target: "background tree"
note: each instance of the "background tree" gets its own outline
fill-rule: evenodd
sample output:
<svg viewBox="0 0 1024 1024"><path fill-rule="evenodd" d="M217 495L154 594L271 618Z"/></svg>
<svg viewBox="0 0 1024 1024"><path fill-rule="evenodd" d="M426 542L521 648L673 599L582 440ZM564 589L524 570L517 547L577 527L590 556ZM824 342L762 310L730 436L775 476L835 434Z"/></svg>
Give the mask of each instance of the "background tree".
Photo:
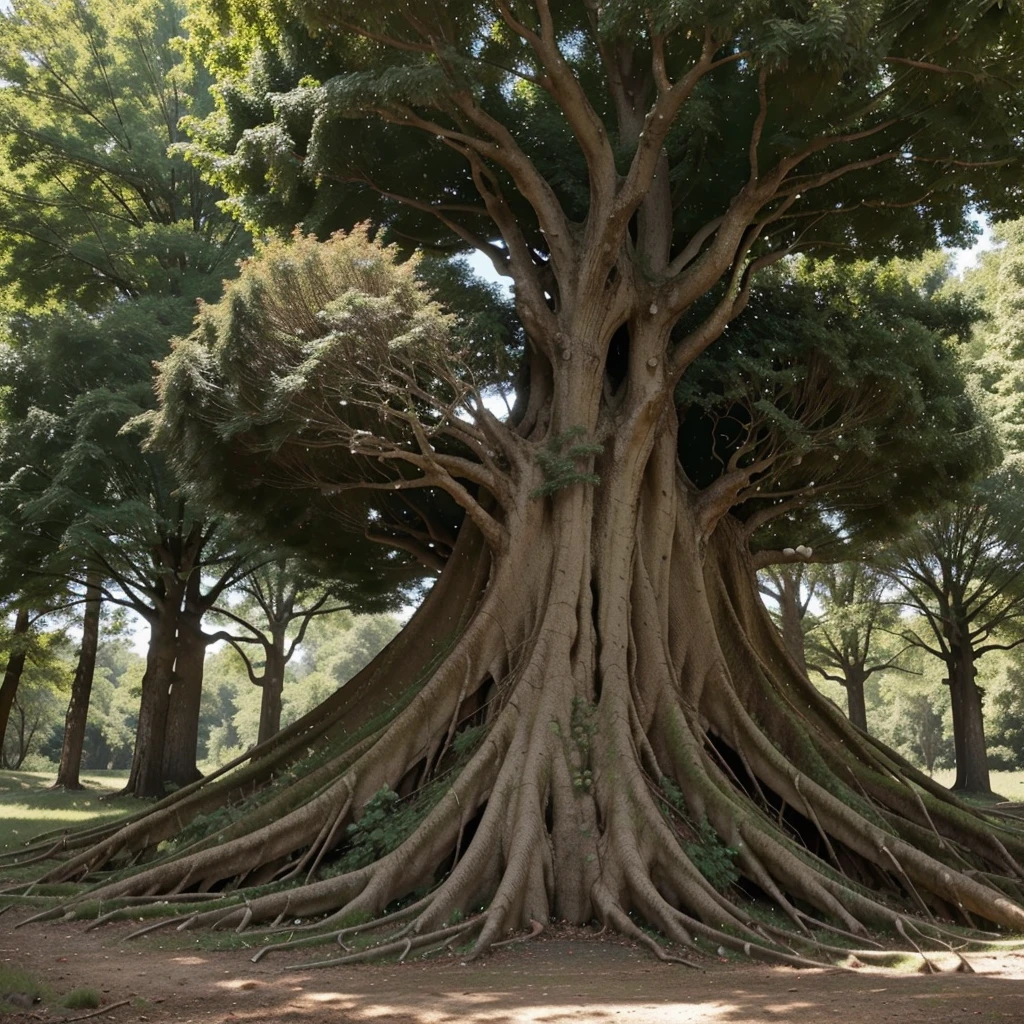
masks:
<svg viewBox="0 0 1024 1024"><path fill-rule="evenodd" d="M31 630L27 643L24 634L14 636L6 652L6 673L10 671L12 661L20 663L17 688L11 692L11 700L2 741L2 768L21 769L29 756L37 752L59 720L60 706L66 698L70 674L67 639L61 630L46 629L44 623Z"/></svg>
<svg viewBox="0 0 1024 1024"><path fill-rule="evenodd" d="M481 249L512 282L521 333L514 413L501 421L482 402L488 379L407 263L357 230L325 242L270 243L165 364L155 441L170 448L185 480L226 507L247 506L278 537L314 536L324 558L372 537L402 542L381 561L401 567L411 539L450 549L440 578L402 635L356 679L221 779L196 787L58 867L54 879L138 856L181 831L182 815L199 814L283 772L282 784L206 835L201 822L166 856L90 894L93 900L302 876L310 882L206 908L194 921L249 926L287 915L372 915L427 884L407 926L415 948L474 934L476 952L532 920L598 918L665 955L630 912L684 946L700 940L786 960L794 954L699 869L701 836L790 918L785 942L814 946L805 932L831 920L847 931L902 924L910 891L937 917L1020 927L1020 843L849 725L786 656L757 596L751 554L815 545L810 527L863 536L951 493L984 462L984 442L946 333L928 322L936 307L894 271L822 267L815 289L786 260L805 249L903 255L969 236L967 205L1004 216L1018 203L1022 18L1007 4L754 4L512 3L235 5L218 1L198 13L195 31L221 76L221 109L198 130L195 157L236 196L235 208L254 223L329 233L368 220L406 248ZM797 302L809 330L759 330L761 317ZM852 300L848 274L867 273L884 316ZM744 328L761 337L752 360L735 340ZM921 445L914 460L888 438ZM312 748L318 764L290 771ZM937 938L927 914L912 927ZM311 881L334 851L333 873Z"/></svg>
<svg viewBox="0 0 1024 1024"><path fill-rule="evenodd" d="M815 615L807 634L811 668L823 677L839 684L846 692L850 720L861 729L868 729L864 685L873 674L886 671L905 671L897 664L906 647L899 643L900 650L893 652L893 636L899 624L899 617L885 596L886 578L864 562L845 562L820 566L815 570L816 594L822 605L820 614ZM926 761L930 773L933 762Z"/></svg>
<svg viewBox="0 0 1024 1024"><path fill-rule="evenodd" d="M775 618L788 651L803 671L807 670L804 630L804 621L815 594L815 585L810 581L806 563L798 563L764 567L759 573L758 582L760 592L774 602L776 613ZM795 555L796 549L789 549Z"/></svg>
<svg viewBox="0 0 1024 1024"><path fill-rule="evenodd" d="M941 659L946 667L952 707L957 773L953 788L981 794L991 793L984 727L983 692L976 682L978 659L995 650L1008 650L1024 642L1024 530L1020 490L1012 476L1002 475L976 491L975 495L928 519L918 531L899 544L887 574L902 587L906 606L921 615L926 628L904 630L906 640Z"/></svg>
<svg viewBox="0 0 1024 1024"><path fill-rule="evenodd" d="M176 482L161 456L140 454L138 437L122 434L127 421L152 406L152 362L167 353L171 336L188 330L199 299L212 298L249 243L244 231L217 207L222 196L177 155L169 155L182 115L209 110L205 83L176 73L172 42L181 30L182 6L172 0L141 0L129 4L67 0L54 4L24 0L3 11L0 73L6 84L0 99L0 287L8 299L4 350L7 425L0 454L5 469L3 558L10 570L86 586L101 575L106 598L131 605L150 622L154 632L130 790L137 795L162 795L165 781L181 785L196 778L195 747L203 654L194 622L238 572L238 558L213 539L226 537L225 529L175 494ZM90 644L84 644L69 739L74 741L87 708ZM70 749L60 779L74 785ZM214 565L225 569L227 579L209 580Z"/></svg>
<svg viewBox="0 0 1024 1024"><path fill-rule="evenodd" d="M237 604L219 608L219 613L246 631L241 634L227 630L213 634L213 639L226 639L243 660L250 682L261 690L261 703L257 743L264 743L280 730L283 691L287 666L303 642L308 628L318 616L333 615L348 610L327 587L308 574L308 570L297 560L282 556L268 562L251 573L240 583L235 592L241 599ZM256 645L262 652L261 663L247 652L248 645Z"/></svg>
<svg viewBox="0 0 1024 1024"><path fill-rule="evenodd" d="M94 570L86 579L84 594L84 611L82 616L81 639L75 671L72 679L57 774L54 787L70 790L83 789L79 777L98 648L102 607L102 577Z"/></svg>

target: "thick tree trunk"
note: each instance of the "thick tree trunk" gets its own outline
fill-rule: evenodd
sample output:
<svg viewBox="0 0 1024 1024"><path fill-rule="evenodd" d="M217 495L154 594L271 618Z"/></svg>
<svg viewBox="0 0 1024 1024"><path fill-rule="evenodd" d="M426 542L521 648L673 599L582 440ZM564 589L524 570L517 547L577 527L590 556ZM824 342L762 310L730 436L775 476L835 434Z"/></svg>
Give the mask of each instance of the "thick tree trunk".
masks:
<svg viewBox="0 0 1024 1024"><path fill-rule="evenodd" d="M171 594L163 599L150 621L150 641L147 656L147 663L142 682L142 692L133 758L125 793L140 798L162 797L164 793L164 754L171 692L174 680L174 668L177 651L177 626L180 613L180 595Z"/></svg>
<svg viewBox="0 0 1024 1024"><path fill-rule="evenodd" d="M101 606L101 589L102 579L98 573L90 572L86 581L85 604L82 627L82 638L77 665L72 684L70 701L66 717L64 734L55 788L78 790L83 788L79 775L98 647Z"/></svg>
<svg viewBox="0 0 1024 1024"><path fill-rule="evenodd" d="M865 688L866 674L860 666L851 666L845 673L845 687L847 695L849 719L853 724L866 731L867 727L865 695Z"/></svg>
<svg viewBox="0 0 1024 1024"><path fill-rule="evenodd" d="M11 652L8 658L2 683L0 683L0 745L4 738L26 662L27 653L24 647L30 624L30 612L26 607L17 610L11 641Z"/></svg>
<svg viewBox="0 0 1024 1024"><path fill-rule="evenodd" d="M314 712L259 748L252 764L172 797L153 813L58 866L46 879L68 878L153 851L192 818L231 802L235 820L213 817L209 833L89 894L91 901L223 889L222 904L187 909L191 924L246 927L300 917L332 944L338 929L410 897L396 953L475 936L475 953L534 921L602 922L665 955L640 920L682 947L703 942L795 964L794 943L817 957L831 929L862 937L867 927L912 931L924 941L940 940L937 918L976 928L978 920L1021 931L1024 844L1014 833L979 817L849 722L801 673L759 599L742 524L709 508L679 469L671 383L661 379L665 338L632 334L628 373L616 391L585 342L601 334L581 313L573 348L530 390L518 428L524 456L510 443L510 485L497 539L467 519L448 567L419 613L379 660ZM578 473L548 480L535 450L593 438L576 461ZM749 895L763 895L775 915L751 915ZM243 901L229 894L242 882L262 888ZM248 804L239 800L272 777L271 789ZM603 315L595 298L585 313ZM371 807L373 828L360 827Z"/></svg>
<svg viewBox="0 0 1024 1024"><path fill-rule="evenodd" d="M279 732L282 710L282 698L286 665L284 648L285 636L274 634L272 646L266 651L266 659L261 684L261 704L258 741L261 745Z"/></svg>
<svg viewBox="0 0 1024 1024"><path fill-rule="evenodd" d="M413 936L445 938L447 922L462 919L478 950L535 920L601 921L646 943L631 913L683 946L700 939L792 962L791 950L771 937L729 891L734 879L765 895L790 919L789 943L816 920L860 935L866 926L895 927L909 912L899 901L912 891L933 914L968 923L968 914L1006 927L1024 928L1024 913L1001 893L939 859L949 838L970 861L1021 876L1005 857L1024 856L1024 844L980 821L975 829L930 781L859 732L797 670L756 593L753 569L738 524L726 517L706 536L696 493L677 475L672 408L645 408L608 436L598 487L572 483L545 500L532 497L541 481L528 477L506 547L492 559L489 581L463 628L433 649L427 670L388 717L324 720L321 759L208 840L104 888L96 898L106 899L275 879L312 878L323 859L343 853L363 810L386 786L404 798L399 806L420 809L390 844L323 879L199 914L197 922L243 925L288 916L334 920L373 915L424 886ZM151 847L179 820L183 802L59 869L61 874L101 863L117 849ZM392 665L424 656L421 619L385 655Z"/></svg>
<svg viewBox="0 0 1024 1024"><path fill-rule="evenodd" d="M187 604L179 619L176 662L167 718L167 737L164 748L163 763L163 780L177 787L184 786L202 777L196 762L202 689L207 645L202 629L200 615Z"/></svg>
<svg viewBox="0 0 1024 1024"><path fill-rule="evenodd" d="M951 646L952 655L947 662L948 682L950 689L956 771L953 789L973 794L991 794L991 788L984 725L982 694L977 684L973 652L968 643Z"/></svg>

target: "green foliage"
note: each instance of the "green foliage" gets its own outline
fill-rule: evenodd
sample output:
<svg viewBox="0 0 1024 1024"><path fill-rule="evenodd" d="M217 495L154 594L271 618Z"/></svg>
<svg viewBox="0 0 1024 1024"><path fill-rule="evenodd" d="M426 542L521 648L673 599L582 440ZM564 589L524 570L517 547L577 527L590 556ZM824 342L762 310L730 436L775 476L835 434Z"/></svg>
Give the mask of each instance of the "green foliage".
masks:
<svg viewBox="0 0 1024 1024"><path fill-rule="evenodd" d="M452 749L459 760L464 760L468 754L472 752L487 733L489 727L485 724L464 728L455 734L452 739Z"/></svg>
<svg viewBox="0 0 1024 1024"><path fill-rule="evenodd" d="M171 549L179 552L175 570L185 571L191 531L204 532L202 512L184 502L162 457L140 453L138 435L125 428L154 402L151 364L167 352L171 337L189 329L198 301L219 294L222 278L248 247L248 238L219 207L222 194L166 149L176 140L181 115L204 111L206 83L175 73L172 40L180 33L182 9L176 0L56 0L17 0L0 13L0 124L0 286L4 315L0 331L0 374L6 383L0 420L0 592L20 592L34 579L80 579L83 560L102 566L104 577L121 586L123 600L145 614L162 595L158 566ZM211 568L227 554L216 531L208 536L205 564Z"/></svg>
<svg viewBox="0 0 1024 1024"><path fill-rule="evenodd" d="M603 445L586 440L586 428L577 424L554 437L542 448L537 451L536 457L545 477L545 483L532 491L531 496L537 498L547 496L572 485L580 483L598 486L601 478L595 473L582 469L580 463L587 463L604 450Z"/></svg>
<svg viewBox="0 0 1024 1024"><path fill-rule="evenodd" d="M372 863L398 846L409 833L409 826L416 816L411 805L402 806L398 795L385 786L367 802L358 821L347 825L347 852L338 864L344 863L343 871L354 870Z"/></svg>
<svg viewBox="0 0 1024 1024"><path fill-rule="evenodd" d="M208 113L206 83L199 78L190 82L172 70L177 61L171 43L181 32L182 5L176 0L13 0L0 14L0 125L0 289L12 289L26 305L70 300L92 310L114 299L155 293L191 297L207 293L244 249L244 237L217 206L222 196L166 148L178 139L178 121L183 115Z"/></svg>
<svg viewBox="0 0 1024 1024"><path fill-rule="evenodd" d="M197 0L190 14L189 66L213 68L216 110L188 120L187 158L230 194L229 206L244 224L288 232L297 224L323 239L368 223L399 250L448 254L480 249L514 276L524 324L531 286L540 294L529 330L550 332L549 348L576 344L554 327L590 254L574 251L611 207L591 208L598 180L621 181L657 132L671 188L660 213L676 262L667 267L623 228L619 277L632 282L609 362L609 388L642 308L641 288L663 291L712 250L721 218L750 203L751 246L741 245L733 283L709 277L676 326L675 341L748 281L741 270L805 251L880 258L907 257L974 237L973 207L999 217L1018 206L1024 23L1016 2L793 5L789 2L608 4L562 3L551 18L561 60L548 62L517 25L540 30L533 4L499 9L462 0L434 7L410 0L374 7L352 0L334 4ZM679 456L688 475L704 489L721 480L734 455L738 471L769 461L740 492L734 507L762 549L805 544L842 548L904 528L915 513L953 495L994 457L965 385L953 342L969 328L970 310L954 299L935 302L936 266L800 264L790 258L754 280L749 309L683 378ZM208 495L337 563L353 554L346 530L408 541L424 525L386 486L411 490L413 473L394 454L422 443L406 430L409 415L421 416L431 444L442 432L430 405L457 406L460 384L509 386L514 363L529 378L522 331L498 329L474 294L468 333L446 325L449 360L425 368L397 338L394 346L417 365L405 393L383 387L380 355L368 341L357 399L349 365L332 392L315 379L338 353L358 350L338 332L326 340L329 302L299 302L318 326L303 340L292 322L269 344L264 299L277 294L272 280L262 291L242 285L167 363L159 437ZM536 456L546 479L536 497L599 481L589 461L600 453L585 433L555 437ZM707 38L717 61L665 125L644 121L643 109L659 91L652 66L677 83L698 63ZM463 514L435 490L423 498L423 516L452 537ZM570 242L544 230L542 210L555 206L572 226ZM631 101L616 93L622 72L606 62L627 52L635 81ZM464 279L439 284L449 311L471 292ZM318 420L313 395L334 400L327 427ZM395 301L370 288L359 309ZM296 268L314 261L312 249L295 242ZM480 458L449 438L444 456Z"/></svg>
<svg viewBox="0 0 1024 1024"><path fill-rule="evenodd" d="M61 1000L61 1005L70 1009L96 1009L101 1005L102 999L101 993L96 989L89 987L79 987L68 992Z"/></svg>
<svg viewBox="0 0 1024 1024"><path fill-rule="evenodd" d="M758 466L754 479L737 495L733 514L759 528L753 539L755 548L776 549L805 545L834 560L873 539L903 531L919 513L963 492L964 485L999 458L993 436L974 400L959 347L981 313L959 295L938 299L934 288L947 276L943 259L933 258L916 264L795 261L760 278L748 308L685 376L676 393L682 421L678 455L689 476L700 486L711 486L731 469Z"/></svg>
<svg viewBox="0 0 1024 1024"><path fill-rule="evenodd" d="M357 574L363 599L394 596L397 589L421 578L424 570L387 543L421 527L425 515L439 531L455 535L462 512L442 494L425 497L423 511L400 492L419 475L405 461L387 454L418 444L412 418L418 417L441 450L452 450L441 410L446 401L458 407L470 399L459 354L451 349L457 320L430 297L416 273L416 261L398 262L399 251L379 245L364 227L321 243L302 235L265 244L217 304L204 306L192 335L178 344L161 369L162 411L153 421L153 444L168 450L192 493L239 516L260 531L299 549L305 556ZM436 403L407 394L409 387L436 395ZM368 528L382 544L366 544Z"/></svg>
<svg viewBox="0 0 1024 1024"><path fill-rule="evenodd" d="M323 873L329 876L359 869L368 865L394 850L414 831L447 789L447 783L442 779L430 783L405 800L385 785L367 802L358 820L347 825L346 840L342 853Z"/></svg>
<svg viewBox="0 0 1024 1024"><path fill-rule="evenodd" d="M667 134L666 151L677 191L671 216L678 237L686 240L722 210L747 179L751 130L758 113L757 73L765 73L766 119L758 152L764 168L773 167L827 131L862 130L842 147L844 161L900 152L904 160L877 160L860 175L855 189L842 176L791 201L795 218L778 226L784 242L817 211L843 208L842 217L819 217L804 236L853 247L865 254L907 253L934 245L938 232L960 243L972 237L966 197L995 212L1010 207L1017 178L1011 161L1016 145L1021 24L1016 3L911 0L900 5L851 2L801 6L783 2L636 4L633 0L602 4L599 14L581 0L560 5L554 20L563 53L623 165L637 147L636 126L619 123L602 57L628 47L636 70L650 61L647 31L661 28L667 75L675 82L698 60L701 39L715 37L720 57L743 53L703 80ZM514 134L572 220L583 220L589 195L584 163L566 114L539 84L546 72L534 50L490 7L460 1L433 8L408 0L377 8L352 0L329 7L307 0L289 4L207 0L192 9L192 58L209 62L218 81L216 114L190 125L189 156L225 186L243 220L263 226L300 223L322 235L368 219L420 244L466 246L464 232L479 232L478 195L459 157L436 131L418 131L410 114L464 131L456 102L461 89ZM542 254L549 250L532 209L518 197L509 198L529 245ZM919 53L953 73L939 76L901 60ZM805 163L810 175L834 167L830 152ZM514 15L537 28L535 8L524 4ZM447 224L426 212L444 202Z"/></svg>
<svg viewBox="0 0 1024 1024"><path fill-rule="evenodd" d="M740 876L735 866L735 861L739 853L738 849L725 845L705 816L697 823L692 823L683 793L671 778L661 777L659 787L667 802L686 823L693 837L689 840L681 840L680 844L689 860L714 888L723 892L738 881Z"/></svg>
<svg viewBox="0 0 1024 1024"><path fill-rule="evenodd" d="M684 852L693 865L707 880L716 889L723 892L738 881L740 876L734 863L740 851L723 843L715 830L704 817L697 827L697 837L695 841L682 843Z"/></svg>

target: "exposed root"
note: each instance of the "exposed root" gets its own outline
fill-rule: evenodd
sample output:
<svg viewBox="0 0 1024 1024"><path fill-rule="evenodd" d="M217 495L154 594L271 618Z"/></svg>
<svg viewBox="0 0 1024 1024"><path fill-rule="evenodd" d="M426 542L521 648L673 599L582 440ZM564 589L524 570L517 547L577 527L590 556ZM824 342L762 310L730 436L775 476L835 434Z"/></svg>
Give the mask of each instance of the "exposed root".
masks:
<svg viewBox="0 0 1024 1024"><path fill-rule="evenodd" d="M364 962L398 953L404 958L411 950L424 948L444 939L464 936L483 924L483 916L469 920L461 924L423 934L415 937L391 942L386 942L343 957L297 965L286 965L284 970L300 970L353 963Z"/></svg>
<svg viewBox="0 0 1024 1024"><path fill-rule="evenodd" d="M450 636L417 628L364 677L381 683L408 656L402 699L381 720L355 714L348 696L219 777L166 800L116 831L92 832L93 846L71 836L37 847L29 856L71 854L45 877L46 882L100 877L100 881L21 923L97 913L89 927L139 913L168 915L131 933L136 938L165 927L227 929L261 936L254 963L271 952L337 942L343 954L302 967L429 953L469 941L466 959L537 936L551 918L584 924L595 920L642 945L658 958L695 967L708 946L794 967L821 967L852 954L874 963L905 947L933 969L929 951L958 952L1010 929L1023 931L1024 846L1017 818L974 812L847 722L793 666L755 594L749 564L713 536L701 550L672 464L651 456L650 475L628 501L577 491L567 495L552 525L494 567L482 598L480 573L467 577ZM578 536L591 500L600 500L603 536L580 547ZM526 586L523 567L536 563L546 568ZM543 503L533 503L523 515L545 517Z"/></svg>
<svg viewBox="0 0 1024 1024"><path fill-rule="evenodd" d="M544 930L544 925L535 920L530 920L531 930L529 934L522 936L518 936L497 942L493 943L491 947L493 949L529 941L539 936Z"/></svg>

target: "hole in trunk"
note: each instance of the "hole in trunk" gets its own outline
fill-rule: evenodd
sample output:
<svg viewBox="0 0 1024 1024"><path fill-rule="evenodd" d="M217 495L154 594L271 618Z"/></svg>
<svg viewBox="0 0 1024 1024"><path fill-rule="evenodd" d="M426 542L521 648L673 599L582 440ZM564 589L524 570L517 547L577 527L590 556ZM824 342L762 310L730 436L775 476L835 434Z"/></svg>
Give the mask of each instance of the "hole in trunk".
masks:
<svg viewBox="0 0 1024 1024"><path fill-rule="evenodd" d="M594 665L600 665L601 653L601 634L599 628L599 595L596 580L591 576L590 585L592 601L591 608L592 625L595 639ZM602 687L600 670L594 673L594 704L600 701Z"/></svg>
<svg viewBox="0 0 1024 1024"><path fill-rule="evenodd" d="M412 794L420 785L422 781L422 773L426 766L426 758L421 758L407 770L397 785L394 790L400 798L404 798Z"/></svg>
<svg viewBox="0 0 1024 1024"><path fill-rule="evenodd" d="M630 338L628 326L624 323L614 333L608 347L605 370L607 380L613 394L617 391L628 374L630 347Z"/></svg>

